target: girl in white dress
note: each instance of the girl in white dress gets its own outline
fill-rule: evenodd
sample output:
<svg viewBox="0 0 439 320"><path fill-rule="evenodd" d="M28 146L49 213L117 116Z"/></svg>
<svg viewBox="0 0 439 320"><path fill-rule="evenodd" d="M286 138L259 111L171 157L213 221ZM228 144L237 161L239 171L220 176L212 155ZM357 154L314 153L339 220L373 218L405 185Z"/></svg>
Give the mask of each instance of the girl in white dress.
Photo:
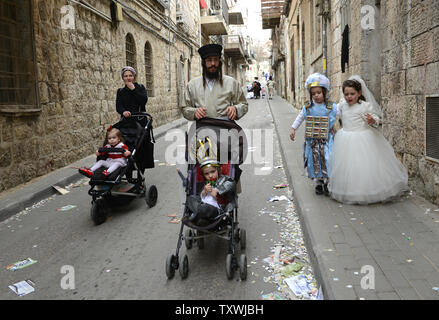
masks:
<svg viewBox="0 0 439 320"><path fill-rule="evenodd" d="M330 162L331 171L328 188L332 198L342 203L355 204L366 204L387 201L401 194L407 190L408 177L407 170L397 158L391 145L377 129L381 115L381 109L361 78L357 76L353 76L343 83L343 90L344 98L340 102L338 108L342 120L343 128L337 132L334 139L333 152Z"/></svg>

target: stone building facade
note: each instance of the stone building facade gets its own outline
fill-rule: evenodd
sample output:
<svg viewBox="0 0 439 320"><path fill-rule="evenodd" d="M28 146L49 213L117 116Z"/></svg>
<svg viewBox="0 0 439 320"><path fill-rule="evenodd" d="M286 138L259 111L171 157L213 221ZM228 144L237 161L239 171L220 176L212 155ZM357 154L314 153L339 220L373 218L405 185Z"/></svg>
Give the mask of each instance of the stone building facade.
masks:
<svg viewBox="0 0 439 320"><path fill-rule="evenodd" d="M120 71L123 66L133 63L138 73L137 82L147 85L148 95L147 112L151 113L157 126L182 117L178 107L181 100L182 88L191 78L200 75L200 60L197 51L201 43L200 18L200 0L184 0L187 18L184 24L176 21L177 4L182 1L171 1L170 14L167 8L167 0L120 0L116 1L96 0L78 1L68 0L0 0L0 42L5 43L0 52L0 191L16 186L89 155L103 142L105 128L120 119L115 107L116 90L123 86Z"/></svg>
<svg viewBox="0 0 439 320"><path fill-rule="evenodd" d="M279 24L273 27L273 71L276 78L284 80L278 82L278 91L297 109L310 97L303 85L307 76L314 72L326 73L331 82L332 90L330 98L338 102L340 98L342 82L355 73L360 75L366 82L383 109L383 120L382 131L409 172L411 189L439 205L439 133L438 128L439 108L439 54L439 2L432 0L419 1L413 0L392 0L388 1L370 0L332 0L328 1L312 0L287 0ZM347 52L350 61L342 66L342 51L343 35L347 24L349 44ZM323 28L325 16L327 20L326 35ZM327 44L326 56L324 49L324 39Z"/></svg>

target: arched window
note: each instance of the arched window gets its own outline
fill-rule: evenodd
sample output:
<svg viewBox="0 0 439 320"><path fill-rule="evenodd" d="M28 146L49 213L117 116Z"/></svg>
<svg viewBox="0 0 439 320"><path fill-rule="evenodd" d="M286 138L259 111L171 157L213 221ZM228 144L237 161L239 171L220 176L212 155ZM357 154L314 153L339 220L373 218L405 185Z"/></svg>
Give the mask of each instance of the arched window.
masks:
<svg viewBox="0 0 439 320"><path fill-rule="evenodd" d="M135 44L133 36L129 33L128 33L126 37L126 65L129 66L130 66L136 69L136 51Z"/></svg>
<svg viewBox="0 0 439 320"><path fill-rule="evenodd" d="M144 52L145 72L146 83L145 83L147 91L147 93L149 97L153 97L154 95L154 91L153 70L153 61L152 48L149 42L145 42Z"/></svg>

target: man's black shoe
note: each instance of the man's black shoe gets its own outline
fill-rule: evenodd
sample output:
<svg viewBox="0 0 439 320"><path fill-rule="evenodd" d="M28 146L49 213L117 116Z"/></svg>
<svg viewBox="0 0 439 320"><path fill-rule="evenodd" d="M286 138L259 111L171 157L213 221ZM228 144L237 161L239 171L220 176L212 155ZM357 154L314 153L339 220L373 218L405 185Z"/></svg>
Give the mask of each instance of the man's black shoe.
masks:
<svg viewBox="0 0 439 320"><path fill-rule="evenodd" d="M325 183L323 187L323 191L325 195L325 196L329 196L329 194L328 185L326 184Z"/></svg>

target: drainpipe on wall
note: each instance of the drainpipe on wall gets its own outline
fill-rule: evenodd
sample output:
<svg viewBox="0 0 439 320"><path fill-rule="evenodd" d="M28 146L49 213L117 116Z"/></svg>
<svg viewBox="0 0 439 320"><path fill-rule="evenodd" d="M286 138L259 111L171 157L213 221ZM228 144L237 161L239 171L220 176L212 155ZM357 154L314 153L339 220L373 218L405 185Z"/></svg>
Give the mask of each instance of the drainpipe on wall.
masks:
<svg viewBox="0 0 439 320"><path fill-rule="evenodd" d="M171 5L171 1L168 1L168 41L169 39L168 46L168 64L169 72L168 79L169 77L168 86L168 92L172 91L171 90L172 78L171 70L172 66L171 61L171 23L170 19Z"/></svg>
<svg viewBox="0 0 439 320"><path fill-rule="evenodd" d="M327 76L327 23L329 15L329 8L330 4L329 1L325 0L320 0L320 15L322 15L323 19L322 34L323 40L322 38L323 45L322 43L323 49L323 71L325 76Z"/></svg>

